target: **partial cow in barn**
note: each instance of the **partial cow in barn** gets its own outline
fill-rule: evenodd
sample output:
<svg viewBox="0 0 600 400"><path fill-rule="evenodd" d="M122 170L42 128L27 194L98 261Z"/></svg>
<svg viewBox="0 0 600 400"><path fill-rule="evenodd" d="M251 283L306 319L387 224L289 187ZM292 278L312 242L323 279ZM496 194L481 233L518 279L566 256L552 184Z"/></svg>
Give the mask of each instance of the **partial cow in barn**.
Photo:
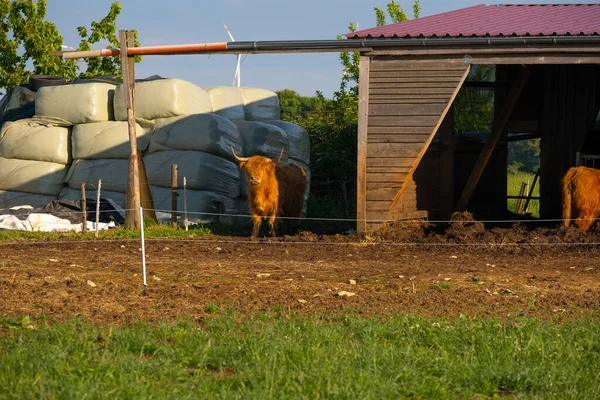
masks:
<svg viewBox="0 0 600 400"><path fill-rule="evenodd" d="M577 226L584 231L588 231L593 226L600 214L600 170L586 167L574 167L569 169L563 178L562 182L563 198L563 226L569 226L572 219Z"/></svg>
<svg viewBox="0 0 600 400"><path fill-rule="evenodd" d="M253 221L252 237L257 237L263 218L268 220L271 235L275 237L275 225L277 221L279 231L284 234L292 233L297 230L303 206L305 189L307 184L307 174L301 166L292 162L284 163L279 162L283 154L283 148L276 161L262 156L244 157L239 157L232 148L232 152L234 157L245 172L248 184L248 203Z"/></svg>

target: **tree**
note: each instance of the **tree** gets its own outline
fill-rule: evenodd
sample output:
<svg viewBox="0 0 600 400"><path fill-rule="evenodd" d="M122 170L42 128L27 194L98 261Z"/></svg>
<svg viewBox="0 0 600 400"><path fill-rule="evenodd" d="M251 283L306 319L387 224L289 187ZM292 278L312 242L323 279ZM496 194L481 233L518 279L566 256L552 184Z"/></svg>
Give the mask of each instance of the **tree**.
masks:
<svg viewBox="0 0 600 400"><path fill-rule="evenodd" d="M45 21L47 4L47 0L0 0L0 23L3 28L0 34L0 87L8 90L27 82L32 74L44 74L61 76L69 80L76 78L81 69L81 65L73 60L63 60L62 58L48 55L50 51L58 51L62 49L63 39L54 23ZM113 2L107 16L98 22L92 21L90 30L82 26L77 28L81 41L77 50L89 50L92 45L103 39L109 40L110 46L119 47L115 21L121 10L121 2ZM86 77L98 75L120 75L119 57L89 58L87 64L87 69L78 76ZM136 57L138 63L142 58ZM34 65L31 70L28 65ZM136 47L140 44L136 41Z"/></svg>

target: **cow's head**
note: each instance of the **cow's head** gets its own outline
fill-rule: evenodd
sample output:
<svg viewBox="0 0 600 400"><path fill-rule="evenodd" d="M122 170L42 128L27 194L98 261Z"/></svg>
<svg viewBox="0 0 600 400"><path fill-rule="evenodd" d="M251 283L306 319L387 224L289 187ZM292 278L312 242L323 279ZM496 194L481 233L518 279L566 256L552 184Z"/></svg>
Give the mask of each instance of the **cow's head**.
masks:
<svg viewBox="0 0 600 400"><path fill-rule="evenodd" d="M262 156L244 157L238 157L232 146L232 153L234 157L239 163L240 168L245 171L248 183L255 186L265 181L267 177L274 176L275 170L275 164L281 160L284 150L283 148L279 156L275 161Z"/></svg>

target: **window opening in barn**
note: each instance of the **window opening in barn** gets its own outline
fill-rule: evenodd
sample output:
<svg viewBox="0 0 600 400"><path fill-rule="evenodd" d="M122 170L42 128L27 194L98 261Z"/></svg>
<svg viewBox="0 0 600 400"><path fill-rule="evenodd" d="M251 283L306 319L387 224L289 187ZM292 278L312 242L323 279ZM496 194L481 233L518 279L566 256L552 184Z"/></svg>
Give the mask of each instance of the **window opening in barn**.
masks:
<svg viewBox="0 0 600 400"><path fill-rule="evenodd" d="M494 116L494 98L495 76L495 65L473 65L466 80L459 92L454 102L454 125L457 138L457 143L484 143L490 135Z"/></svg>
<svg viewBox="0 0 600 400"><path fill-rule="evenodd" d="M507 207L510 212L517 214L529 214L533 217L539 217L539 179L540 157L540 138L529 138L534 134L530 133L524 133L522 134L509 134L508 139L507 182Z"/></svg>

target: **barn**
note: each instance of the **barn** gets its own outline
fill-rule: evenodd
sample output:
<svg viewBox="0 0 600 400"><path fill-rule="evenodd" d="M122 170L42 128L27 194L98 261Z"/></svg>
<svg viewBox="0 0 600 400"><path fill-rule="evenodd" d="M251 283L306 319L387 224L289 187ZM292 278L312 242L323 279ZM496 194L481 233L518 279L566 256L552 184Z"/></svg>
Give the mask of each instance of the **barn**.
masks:
<svg viewBox="0 0 600 400"><path fill-rule="evenodd" d="M509 145L513 141L539 139L539 202L541 219L559 219L561 215L560 179L568 168L600 155L600 131L595 123L600 107L600 4L542 4L538 5L479 5L395 24L350 33L346 35L348 41L377 41L378 45L361 52L360 64L357 193L358 231L371 230L384 222L419 218L446 219L452 212L468 210L478 218L507 219L507 157Z"/></svg>

